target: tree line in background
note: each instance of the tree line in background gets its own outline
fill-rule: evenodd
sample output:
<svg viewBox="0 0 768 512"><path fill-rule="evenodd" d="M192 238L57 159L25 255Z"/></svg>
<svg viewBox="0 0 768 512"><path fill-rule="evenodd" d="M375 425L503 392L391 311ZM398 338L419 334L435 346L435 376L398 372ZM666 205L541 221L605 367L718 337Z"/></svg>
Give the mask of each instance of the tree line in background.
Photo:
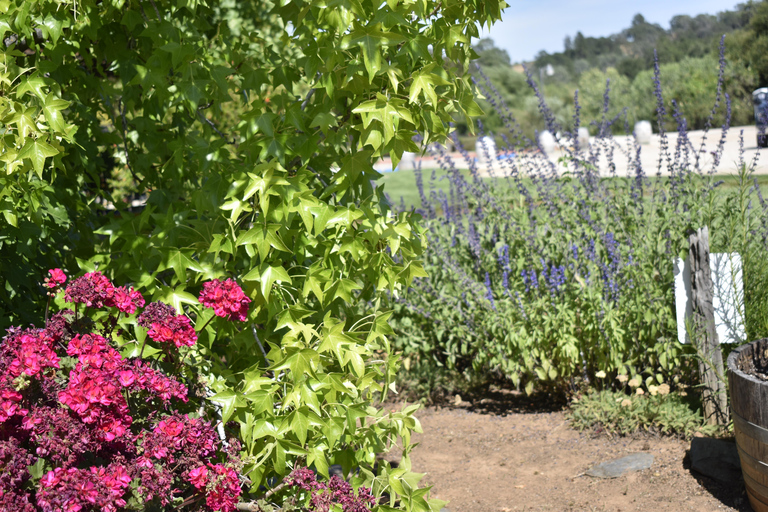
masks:
<svg viewBox="0 0 768 512"><path fill-rule="evenodd" d="M637 120L649 120L656 123L655 105L647 100L654 90L653 71L656 55L660 64L662 84L669 100L673 100L686 118L690 129L703 129L715 98L718 73L718 47L725 34L727 68L724 85L731 98L732 126L753 123L752 90L768 84L768 1L740 3L734 10L721 12L716 15L702 14L695 16L680 15L671 18L669 30L648 21L640 14L635 15L630 27L608 37L587 37L580 32L564 39L564 51L556 53L540 52L532 62L514 66L506 50L496 47L491 39L483 39L474 47L478 55L476 80L492 84L529 137L544 127L539 111L538 102L525 71L529 71L532 81L541 88L559 124L570 127L578 102L583 126L591 126L592 133L604 114L606 82L610 80L610 103L607 113L609 119L619 117L613 125L614 132L630 131ZM510 121L499 114L487 100L480 103L487 114L482 118L486 131L504 133ZM459 133L468 134L467 125L458 123ZM725 120L723 113L713 121L715 125ZM676 129L671 118L665 128Z"/></svg>

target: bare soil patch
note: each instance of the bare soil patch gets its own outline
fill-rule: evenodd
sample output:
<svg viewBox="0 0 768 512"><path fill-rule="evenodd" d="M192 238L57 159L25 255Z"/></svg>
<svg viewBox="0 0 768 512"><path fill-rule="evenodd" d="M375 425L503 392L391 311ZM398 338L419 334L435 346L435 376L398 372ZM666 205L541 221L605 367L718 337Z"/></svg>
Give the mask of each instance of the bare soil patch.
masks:
<svg viewBox="0 0 768 512"><path fill-rule="evenodd" d="M443 406L429 406L417 414L425 431L413 439L420 444L412 454L412 471L426 474L423 483L432 486L433 497L449 501L447 508L452 512L573 511L750 511L743 484L725 485L691 471L688 457L689 441L646 433L628 437L610 436L603 432L578 432L570 427L562 404L553 404L507 390ZM654 461L650 469L632 473L613 479L596 479L583 474L591 466L637 452L652 453Z"/></svg>

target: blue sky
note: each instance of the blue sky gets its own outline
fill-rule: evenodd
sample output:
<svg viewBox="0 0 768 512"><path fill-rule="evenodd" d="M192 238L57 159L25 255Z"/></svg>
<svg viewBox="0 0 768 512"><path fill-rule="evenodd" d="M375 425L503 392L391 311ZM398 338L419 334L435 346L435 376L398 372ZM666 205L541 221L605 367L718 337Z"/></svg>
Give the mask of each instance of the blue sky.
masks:
<svg viewBox="0 0 768 512"><path fill-rule="evenodd" d="M647 21L660 24L663 28L669 28L669 20L674 16L680 14L694 15L703 13L712 14L725 10L731 10L740 2L733 0L648 0L641 2L622 0L507 0L510 5L503 14L502 21L493 26L490 31L484 30L482 36L490 36L497 46L507 50L513 62L531 61L541 49L551 53L563 50L563 41L566 35L574 36L578 30L586 36L607 36L630 26L634 14L641 13Z"/></svg>

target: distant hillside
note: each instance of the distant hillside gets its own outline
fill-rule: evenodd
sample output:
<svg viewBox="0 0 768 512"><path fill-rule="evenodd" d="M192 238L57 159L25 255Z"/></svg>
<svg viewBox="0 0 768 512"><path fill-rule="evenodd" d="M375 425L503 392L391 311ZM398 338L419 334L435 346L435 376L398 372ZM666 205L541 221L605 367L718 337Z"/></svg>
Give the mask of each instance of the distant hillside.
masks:
<svg viewBox="0 0 768 512"><path fill-rule="evenodd" d="M587 37L578 32L573 37L567 36L564 41L564 51L550 54L544 51L540 52L532 64L537 69L552 65L556 70L576 78L588 69L597 68L603 70L614 68L629 79L634 79L640 72L653 66L653 54L656 49L661 62L668 63L678 62L686 58L700 58L712 53L722 35L729 34L747 27L756 7L754 2L738 5L734 11L722 11L716 15L702 14L695 16L681 15L672 17L668 31L657 24L647 22L641 13L634 16L631 26L618 33L607 37Z"/></svg>
<svg viewBox="0 0 768 512"><path fill-rule="evenodd" d="M611 129L615 132L623 132L639 120L656 121L656 99L653 92L654 49L658 55L666 109L669 114L666 129L677 129L672 114L676 108L686 117L688 129L704 128L715 101L719 67L718 56L720 39L725 35L726 63L723 87L731 101L731 125L754 123L751 92L759 86L768 86L768 0L739 4L734 10L721 12L716 15L676 16L671 20L669 29L647 22L641 14L635 15L630 27L608 37L587 37L580 33L565 38L563 51L556 53L540 52L533 62L524 63L533 82L542 89L551 113L563 130L573 128L574 100L577 90L580 109L580 125L589 127L594 134L604 114L606 84L610 83L610 101L607 113L609 119L617 118ZM513 65L506 51L495 46L491 39L483 39L474 47L479 57L475 75L480 92L486 97L480 104L486 113L480 121L485 131L512 136L521 133L529 137L545 127L538 104L520 64ZM726 102L723 97L713 121L715 126L725 120ZM473 143L467 126L458 121L457 126L466 143Z"/></svg>

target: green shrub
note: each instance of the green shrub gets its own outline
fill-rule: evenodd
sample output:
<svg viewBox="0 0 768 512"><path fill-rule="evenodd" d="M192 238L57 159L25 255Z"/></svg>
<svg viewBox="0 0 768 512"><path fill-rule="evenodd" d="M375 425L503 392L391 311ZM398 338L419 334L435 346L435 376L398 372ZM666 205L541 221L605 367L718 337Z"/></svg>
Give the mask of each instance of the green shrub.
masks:
<svg viewBox="0 0 768 512"><path fill-rule="evenodd" d="M406 288L423 271L418 259L423 246L417 215L392 212L381 188L373 189L373 161L388 153L396 164L403 151L417 151L416 134L428 143L445 139L454 112L471 117L479 112L469 78L464 73L474 55L468 44L482 25L499 19L506 2L413 0L380 2L301 0L252 2L176 0L39 1L9 0L0 13L0 39L4 39L0 69L0 162L0 211L7 224L0 235L0 325L30 323L43 312L31 298L46 269L60 266L71 274L102 268L117 282L130 283L152 301L163 300L182 312L195 307L202 282L217 278L236 279L252 302L246 321L236 326L204 314L197 318L196 368L222 410L222 420L243 442L244 469L256 497L262 485L278 485L297 465L312 466L327 479L329 464L341 464L346 474L360 467L356 482L391 496L382 509L430 510L441 506L415 487L418 477L409 472L410 433L419 428L411 407L388 415L374 405L392 388L399 363L390 346L389 312L382 308L382 294ZM402 445L403 463L396 471L383 465L373 474L376 453Z"/></svg>
<svg viewBox="0 0 768 512"><path fill-rule="evenodd" d="M396 297L397 346L416 368L438 367L471 381L505 378L531 392L535 385L552 385L562 391L574 388L577 379L590 384L599 370L612 375L627 374L661 382L693 380L692 347L678 343L675 309L673 258L687 258L689 233L702 226L711 226L713 251L737 251L745 256L746 327L751 340L765 331L765 256L768 210L746 167L739 179L740 187L719 194L719 182L687 148L684 117L674 116L682 135L676 147L664 147L659 164L669 176L649 178L636 157L641 146L629 146L631 161L617 178L611 137L611 118L601 120L599 136L588 153L573 150L574 138L541 100L541 114L552 134L561 130L565 155L556 166L535 148L517 146L513 142L500 148L507 160L500 166L509 176L492 180L482 179L472 158L448 163L449 191L434 190L433 181L417 177L416 186L424 186L420 210L427 218L425 265L429 278L419 279L407 293ZM672 114L664 111L667 100L659 90L656 105L663 127ZM607 162L610 176L598 176L594 163L600 158ZM714 118L727 114L722 91ZM469 167L469 178L458 171Z"/></svg>
<svg viewBox="0 0 768 512"><path fill-rule="evenodd" d="M628 394L623 391L601 390L592 390L572 401L568 415L571 425L579 431L590 430L603 431L609 434L627 435L642 431L672 435L690 438L697 433L712 434L717 430L717 426L706 426L700 408L693 409L689 397L677 392L665 394Z"/></svg>

